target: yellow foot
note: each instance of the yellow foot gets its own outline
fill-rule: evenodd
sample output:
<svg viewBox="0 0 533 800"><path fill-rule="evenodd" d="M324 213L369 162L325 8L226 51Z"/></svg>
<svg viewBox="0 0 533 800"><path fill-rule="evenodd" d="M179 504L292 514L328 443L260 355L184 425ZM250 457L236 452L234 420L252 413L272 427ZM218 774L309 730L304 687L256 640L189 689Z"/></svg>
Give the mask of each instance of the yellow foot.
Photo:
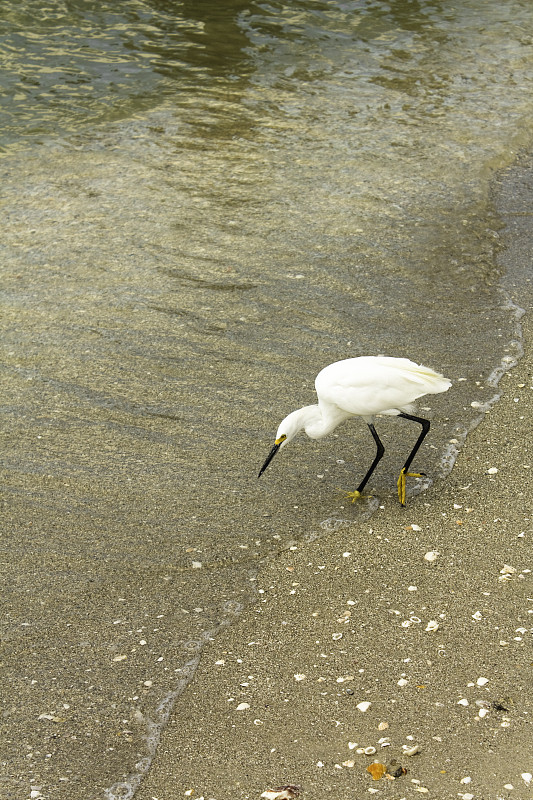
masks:
<svg viewBox="0 0 533 800"><path fill-rule="evenodd" d="M343 493L344 499L349 500L353 503L357 502L360 498L370 498L372 495L364 495L360 492L356 490L351 492L347 492L340 490Z"/></svg>
<svg viewBox="0 0 533 800"><path fill-rule="evenodd" d="M399 499L402 506L405 506L406 496L406 477L423 477L423 473L417 473L405 472L405 467L401 471L397 482L398 494Z"/></svg>

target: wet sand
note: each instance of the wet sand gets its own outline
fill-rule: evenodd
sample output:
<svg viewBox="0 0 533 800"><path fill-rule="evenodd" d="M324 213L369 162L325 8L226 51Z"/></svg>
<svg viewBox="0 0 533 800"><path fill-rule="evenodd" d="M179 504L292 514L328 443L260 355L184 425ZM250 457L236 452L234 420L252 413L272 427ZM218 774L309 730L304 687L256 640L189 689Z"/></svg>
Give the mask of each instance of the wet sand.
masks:
<svg viewBox="0 0 533 800"><path fill-rule="evenodd" d="M239 622L216 638L205 653L195 679L177 702L150 772L136 794L136 800L172 800L185 797L223 800L258 797L266 790L289 784L299 785L304 800L351 800L366 797L484 800L533 798L533 746L531 673L533 614L531 501L533 477L531 426L533 399L533 334L530 316L523 317L525 357L500 382L501 399L468 439L451 474L402 508L389 497L366 525L345 523L317 541L297 545L266 565L259 575L257 601L245 610ZM531 221L526 182L499 194L509 212L508 246L500 258L521 260L526 271L531 265ZM376 781L366 769L374 760L385 765L388 773Z"/></svg>

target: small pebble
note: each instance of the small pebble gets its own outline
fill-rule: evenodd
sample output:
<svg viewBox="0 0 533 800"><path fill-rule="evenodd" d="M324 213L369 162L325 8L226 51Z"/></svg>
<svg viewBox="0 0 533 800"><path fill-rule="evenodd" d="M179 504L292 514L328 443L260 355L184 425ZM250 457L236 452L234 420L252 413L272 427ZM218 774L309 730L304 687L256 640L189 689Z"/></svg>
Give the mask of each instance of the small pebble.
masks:
<svg viewBox="0 0 533 800"><path fill-rule="evenodd" d="M425 560L429 562L433 562L437 559L440 554L438 550L433 550L425 553L424 558Z"/></svg>
<svg viewBox="0 0 533 800"><path fill-rule="evenodd" d="M498 473L498 468L494 467L492 467L487 470L487 473L492 475Z"/></svg>

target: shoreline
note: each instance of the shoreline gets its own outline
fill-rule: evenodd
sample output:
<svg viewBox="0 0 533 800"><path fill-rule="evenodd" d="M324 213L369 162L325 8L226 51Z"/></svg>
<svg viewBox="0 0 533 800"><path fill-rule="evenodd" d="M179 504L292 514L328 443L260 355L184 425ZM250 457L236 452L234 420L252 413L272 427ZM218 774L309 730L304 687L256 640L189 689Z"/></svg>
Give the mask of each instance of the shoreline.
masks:
<svg viewBox="0 0 533 800"><path fill-rule="evenodd" d="M531 317L522 317L524 356L499 382L500 399L464 443L451 473L418 497L411 497L405 510L387 499L369 521L342 527L311 543L302 542L271 561L258 573L259 598L244 610L241 619L207 647L193 681L178 699L149 772L136 793L135 800L170 800L185 797L219 800L244 800L285 784L299 785L303 800L351 800L362 796L478 800L533 798L531 743L532 694L528 677L533 610L530 554L533 471L527 446L533 407L533 357ZM531 249L531 216L523 211L532 172L518 163L511 181L511 193L500 186L506 243L498 262L523 260L523 270L529 269ZM390 777L405 768L400 777L374 780L367 769L374 760L384 764ZM505 284L512 301L531 309Z"/></svg>

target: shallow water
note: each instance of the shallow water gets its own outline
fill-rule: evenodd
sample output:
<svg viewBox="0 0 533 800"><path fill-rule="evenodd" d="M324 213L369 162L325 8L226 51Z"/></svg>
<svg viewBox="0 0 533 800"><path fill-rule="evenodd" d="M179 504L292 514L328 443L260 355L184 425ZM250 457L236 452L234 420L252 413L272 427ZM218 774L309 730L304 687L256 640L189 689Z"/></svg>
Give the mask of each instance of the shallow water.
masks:
<svg viewBox="0 0 533 800"><path fill-rule="evenodd" d="M313 401L313 376L330 361L360 354L406 355L441 371L455 383L449 393L420 401L433 429L416 462L432 479L445 476L464 437L497 395L496 377L520 355L516 308L508 301L495 260L501 226L488 192L492 175L531 142L531 3L470 1L457 7L427 2L180 3L130 2L124 4L60 3L3 4L2 200L4 391L4 534L7 671L25 707L6 699L4 711L13 727L2 781L7 799L36 784L47 798L129 797L147 766L174 697L186 684L209 637L234 620L253 591L258 564L299 539L332 534L342 524L359 524L373 507L347 507L336 487L354 489L373 454L373 444L363 423L350 422L323 443L299 438L256 481L280 419L293 408ZM394 502L395 477L415 434L403 420L379 421L388 453L371 484L380 501Z"/></svg>

